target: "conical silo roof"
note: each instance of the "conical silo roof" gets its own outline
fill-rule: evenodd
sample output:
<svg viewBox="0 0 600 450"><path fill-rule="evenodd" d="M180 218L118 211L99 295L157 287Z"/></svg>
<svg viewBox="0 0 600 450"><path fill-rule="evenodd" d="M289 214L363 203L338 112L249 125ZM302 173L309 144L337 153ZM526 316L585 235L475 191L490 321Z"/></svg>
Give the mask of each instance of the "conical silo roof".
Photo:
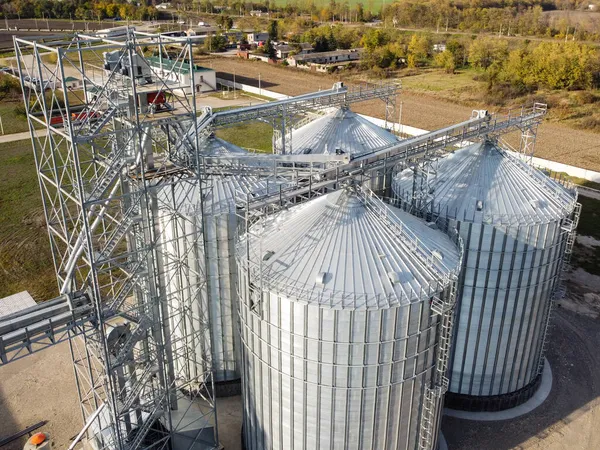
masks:
<svg viewBox="0 0 600 450"><path fill-rule="evenodd" d="M346 189L326 195L271 217L251 228L249 255L251 263L252 278L261 282L262 289L304 302L332 308L367 309L385 308L403 305L428 298L441 291L458 272L460 257L456 244L445 234L429 228L426 223L398 209L388 206L376 198L357 194L354 190ZM244 238L238 248L240 261L243 265L247 249Z"/></svg>
<svg viewBox="0 0 600 450"><path fill-rule="evenodd" d="M282 179L274 177L262 177L239 175L221 176L213 175L203 182L204 194L204 205L205 213L214 215L232 212L236 210L236 203L245 202L248 197L255 197L277 192L284 183ZM199 184L193 179L181 181L173 185L165 186L160 190L159 199L180 213L189 216L198 215L200 210ZM204 156L248 155L249 152L229 142L211 135L200 152Z"/></svg>
<svg viewBox="0 0 600 450"><path fill-rule="evenodd" d="M443 215L465 221L510 225L545 223L563 218L572 211L576 201L576 193L537 170L513 154L490 142L473 144L449 154L437 162L436 177L431 181L429 194L433 210ZM408 169L399 173L394 179L393 188L396 196L409 203L412 199L414 178L412 170Z"/></svg>
<svg viewBox="0 0 600 450"><path fill-rule="evenodd" d="M201 154L208 156L218 156L232 154L246 154L247 151L231 143L220 138L214 136L210 136L207 143L201 150Z"/></svg>
<svg viewBox="0 0 600 450"><path fill-rule="evenodd" d="M340 152L354 154L393 144L398 141L395 135L346 108L340 108L331 113L309 123L292 132L291 143L292 153L299 154L335 154Z"/></svg>

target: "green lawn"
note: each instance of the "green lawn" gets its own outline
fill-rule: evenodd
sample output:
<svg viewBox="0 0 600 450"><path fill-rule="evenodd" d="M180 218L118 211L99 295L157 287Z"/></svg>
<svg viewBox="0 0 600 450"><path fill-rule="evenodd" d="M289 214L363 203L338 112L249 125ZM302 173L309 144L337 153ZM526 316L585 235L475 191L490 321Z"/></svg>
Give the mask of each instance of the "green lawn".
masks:
<svg viewBox="0 0 600 450"><path fill-rule="evenodd" d="M580 196L579 201L582 205L582 210L578 227L576 232L582 236L589 236L600 241L600 228L598 224L600 220L600 201L586 197ZM600 275L600 246L594 246L588 247L578 243L575 243L572 261L573 266L580 267L590 274Z"/></svg>
<svg viewBox="0 0 600 450"><path fill-rule="evenodd" d="M227 128L217 130L216 136L241 147L257 150L267 153L272 153L272 142L273 130L270 125L260 122L250 122L252 123L243 124Z"/></svg>
<svg viewBox="0 0 600 450"><path fill-rule="evenodd" d="M23 103L21 99L18 101L6 101L0 102L0 115L5 134L9 134L29 131L27 120L24 115L20 115L16 114L15 109L17 106L22 107Z"/></svg>
<svg viewBox="0 0 600 450"><path fill-rule="evenodd" d="M0 177L0 298L24 290L29 291L36 300L48 299L57 295L57 287L45 225L42 204L30 140L25 140L2 144L0 148L0 165L3 169L4 176Z"/></svg>
<svg viewBox="0 0 600 450"><path fill-rule="evenodd" d="M596 239L600 240L600 226L597 225L600 223L600 200L597 200L582 196L580 196L578 200L582 205L582 210L578 227L576 232L579 234L592 237Z"/></svg>
<svg viewBox="0 0 600 450"><path fill-rule="evenodd" d="M453 74L449 74L440 69L426 70L419 74L401 77L403 89L414 91L432 92L461 91L467 89L473 89L479 82L473 80L473 78L478 72L472 69L462 69Z"/></svg>

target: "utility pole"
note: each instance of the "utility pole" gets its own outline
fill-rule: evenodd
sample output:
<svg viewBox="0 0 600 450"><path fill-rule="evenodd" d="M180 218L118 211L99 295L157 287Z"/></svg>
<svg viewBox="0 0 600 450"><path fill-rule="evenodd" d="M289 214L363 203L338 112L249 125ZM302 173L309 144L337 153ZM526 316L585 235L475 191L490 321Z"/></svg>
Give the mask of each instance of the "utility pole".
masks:
<svg viewBox="0 0 600 450"><path fill-rule="evenodd" d="M399 117L398 121L399 125L399 133L401 137L403 134L402 114L403 106L403 101L400 102L399 113Z"/></svg>

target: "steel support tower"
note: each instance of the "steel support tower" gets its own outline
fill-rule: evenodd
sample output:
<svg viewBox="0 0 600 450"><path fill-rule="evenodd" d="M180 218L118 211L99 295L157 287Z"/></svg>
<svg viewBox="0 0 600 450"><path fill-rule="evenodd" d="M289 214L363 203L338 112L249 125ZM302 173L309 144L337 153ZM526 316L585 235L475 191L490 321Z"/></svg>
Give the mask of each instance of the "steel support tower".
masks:
<svg viewBox="0 0 600 450"><path fill-rule="evenodd" d="M166 193L176 182L204 187L202 174L178 163L195 157L203 133L186 134L199 114L195 97L200 88L194 76L182 77L182 73L194 73L192 42L130 32L123 40L101 39L83 34L31 42L15 38L15 47L52 252L60 293L72 298L84 291L92 317L69 327L70 343L83 418L95 447L105 449L167 448L174 443L185 442L185 448L217 448L218 444L207 313L201 306L206 279L193 261L167 252L183 244L198 259L204 255L202 234L186 234L182 221L194 220L180 214ZM187 277L186 292L173 288L180 277ZM175 231L167 235L158 222L174 223Z"/></svg>

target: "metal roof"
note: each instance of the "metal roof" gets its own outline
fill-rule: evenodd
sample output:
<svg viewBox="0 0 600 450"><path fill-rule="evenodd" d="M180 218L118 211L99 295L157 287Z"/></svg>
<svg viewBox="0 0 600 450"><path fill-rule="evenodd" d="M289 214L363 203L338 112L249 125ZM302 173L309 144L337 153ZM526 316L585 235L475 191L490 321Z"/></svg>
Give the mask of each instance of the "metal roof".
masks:
<svg viewBox="0 0 600 450"><path fill-rule="evenodd" d="M390 207L374 196L358 195L354 190L344 189L318 198L265 219L251 228L250 251L252 282L262 289L301 302L339 309L378 309L404 305L415 301L429 299L457 276L460 266L460 253L455 243L445 234L429 228L426 223L396 208ZM244 236L238 247L238 256L241 264L245 265L246 247Z"/></svg>
<svg viewBox="0 0 600 450"><path fill-rule="evenodd" d="M212 176L205 185L204 208L207 215L215 215L231 213L236 212L236 203L244 203L248 197L257 197L278 192L281 186L285 184L285 180L278 178L262 178L246 176ZM200 215L200 201L198 184L193 179L188 181L182 181L178 183L161 187L158 196L160 207L175 210L184 216L190 217Z"/></svg>
<svg viewBox="0 0 600 450"><path fill-rule="evenodd" d="M208 139L208 143L202 148L200 153L205 156L218 156L234 154L247 154L247 151L229 142L211 135Z"/></svg>
<svg viewBox="0 0 600 450"><path fill-rule="evenodd" d="M506 225L545 223L563 218L572 211L576 201L576 192L570 190L499 146L488 142L475 144L456 151L438 161L437 176L431 184L434 210L459 220ZM412 199L413 172L408 169L396 175L393 185L395 194L406 202Z"/></svg>
<svg viewBox="0 0 600 450"><path fill-rule="evenodd" d="M240 176L211 176L205 186L204 206L206 213L214 215L235 212L237 202L243 202L248 198L267 195L278 191L285 182L277 177L261 178L254 176ZM182 181L176 184L162 187L158 195L161 202L166 207L174 208L180 213L187 216L194 216L200 214L200 199L198 195L198 184L192 179L188 181ZM205 156L221 156L235 154L250 154L247 151L225 140L211 136L203 147L200 153Z"/></svg>
<svg viewBox="0 0 600 450"><path fill-rule="evenodd" d="M292 153L329 154L335 154L338 149L345 153L352 154L374 149L398 142L396 136L346 108L341 108L293 131L291 141Z"/></svg>
<svg viewBox="0 0 600 450"><path fill-rule="evenodd" d="M0 318L7 316L36 305L35 301L27 291L23 291L0 299Z"/></svg>

